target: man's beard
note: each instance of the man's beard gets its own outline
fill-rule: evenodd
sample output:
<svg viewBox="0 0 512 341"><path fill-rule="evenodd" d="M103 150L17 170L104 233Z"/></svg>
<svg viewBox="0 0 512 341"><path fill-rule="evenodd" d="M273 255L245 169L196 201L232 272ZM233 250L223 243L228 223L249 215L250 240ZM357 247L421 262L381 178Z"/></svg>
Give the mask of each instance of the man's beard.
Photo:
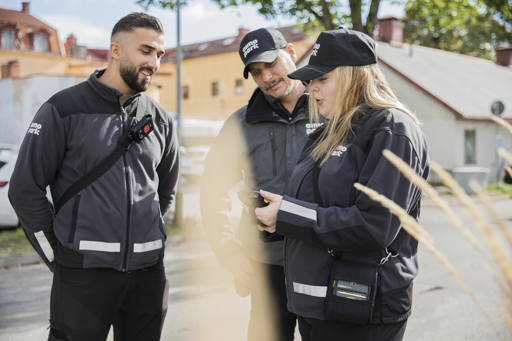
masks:
<svg viewBox="0 0 512 341"><path fill-rule="evenodd" d="M292 91L293 89L291 85L287 85L287 86L284 92L278 95L272 95L268 93L268 90L274 85L281 81L285 81L284 80L283 78L280 78L266 86L264 90L265 90L265 93L269 96L279 100L280 99L287 97Z"/></svg>
<svg viewBox="0 0 512 341"><path fill-rule="evenodd" d="M122 57L120 65L120 75L123 80L129 87L137 92L143 92L147 90L150 84L150 79L144 79L139 82L139 71L147 70L153 73L153 70L150 68L144 68L137 69L129 59Z"/></svg>

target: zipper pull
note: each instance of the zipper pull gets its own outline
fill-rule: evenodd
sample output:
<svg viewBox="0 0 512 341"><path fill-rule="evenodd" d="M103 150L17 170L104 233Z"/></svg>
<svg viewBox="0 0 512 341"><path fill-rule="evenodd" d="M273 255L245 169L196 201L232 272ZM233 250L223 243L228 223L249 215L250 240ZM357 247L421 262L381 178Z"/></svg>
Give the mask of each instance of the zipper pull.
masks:
<svg viewBox="0 0 512 341"><path fill-rule="evenodd" d="M276 144L275 141L274 131L273 128L270 128L271 142L272 146L275 152L275 150L277 150Z"/></svg>

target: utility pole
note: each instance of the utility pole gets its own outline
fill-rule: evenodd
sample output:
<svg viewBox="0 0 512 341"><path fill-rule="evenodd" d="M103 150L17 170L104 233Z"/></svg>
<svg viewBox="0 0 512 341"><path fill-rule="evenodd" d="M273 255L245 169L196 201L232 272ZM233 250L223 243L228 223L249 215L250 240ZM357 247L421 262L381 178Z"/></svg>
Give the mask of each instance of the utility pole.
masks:
<svg viewBox="0 0 512 341"><path fill-rule="evenodd" d="M180 30L180 10L181 0L177 0L177 44L175 58L176 65L177 85L177 102L176 106L177 120L177 125L178 143L180 147L182 143L181 131L182 133L181 116L181 53ZM183 219L183 197L181 181L181 176L180 176L177 187L176 200L174 219L174 227L178 228L182 227Z"/></svg>

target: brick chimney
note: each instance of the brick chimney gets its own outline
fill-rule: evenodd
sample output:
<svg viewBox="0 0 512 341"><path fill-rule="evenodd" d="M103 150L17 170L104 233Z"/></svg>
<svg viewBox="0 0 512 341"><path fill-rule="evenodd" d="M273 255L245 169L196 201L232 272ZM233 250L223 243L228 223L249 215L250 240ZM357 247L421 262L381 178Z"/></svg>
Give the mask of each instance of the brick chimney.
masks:
<svg viewBox="0 0 512 341"><path fill-rule="evenodd" d="M241 41L244 37L244 36L250 32L249 30L242 27L241 26L238 30L238 35L236 39L237 41Z"/></svg>
<svg viewBox="0 0 512 341"><path fill-rule="evenodd" d="M30 2L22 2L22 11L23 13L27 13L28 15L30 7Z"/></svg>
<svg viewBox="0 0 512 341"><path fill-rule="evenodd" d="M75 36L72 34L70 34L67 39L66 42L69 46L75 46L77 45Z"/></svg>
<svg viewBox="0 0 512 341"><path fill-rule="evenodd" d="M512 66L512 46L510 45L503 45L496 48L497 59L496 62L498 65L507 66Z"/></svg>
<svg viewBox="0 0 512 341"><path fill-rule="evenodd" d="M377 40L392 43L399 44L403 44L403 31L405 24L397 19L396 17L388 16L389 17L379 18L379 28Z"/></svg>

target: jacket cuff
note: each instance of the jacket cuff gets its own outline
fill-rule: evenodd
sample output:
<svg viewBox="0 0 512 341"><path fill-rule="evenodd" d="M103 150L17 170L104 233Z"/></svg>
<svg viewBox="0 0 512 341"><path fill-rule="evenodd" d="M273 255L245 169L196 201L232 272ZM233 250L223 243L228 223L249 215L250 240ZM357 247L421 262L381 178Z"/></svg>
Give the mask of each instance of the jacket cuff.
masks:
<svg viewBox="0 0 512 341"><path fill-rule="evenodd" d="M317 239L315 234L314 227L317 223L317 211L318 205L314 203L310 203L298 200L284 195L277 217L276 232L283 236L302 240L306 240L312 237L316 240Z"/></svg>

